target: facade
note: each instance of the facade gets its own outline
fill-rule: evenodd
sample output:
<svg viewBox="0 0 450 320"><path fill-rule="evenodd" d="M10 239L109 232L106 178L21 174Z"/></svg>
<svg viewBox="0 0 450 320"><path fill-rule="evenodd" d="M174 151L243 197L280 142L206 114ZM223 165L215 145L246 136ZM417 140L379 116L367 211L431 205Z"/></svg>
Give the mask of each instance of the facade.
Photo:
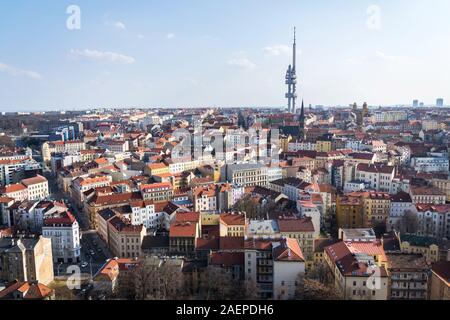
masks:
<svg viewBox="0 0 450 320"><path fill-rule="evenodd" d="M243 214L233 213L228 214L226 213L220 215L220 237L244 237L247 224L247 220Z"/></svg>
<svg viewBox="0 0 450 320"><path fill-rule="evenodd" d="M361 246L356 243L339 242L325 248L324 259L334 279L334 287L340 292L343 299L348 300L387 300L388 296L388 275L381 259L379 257L384 254L378 244L363 242ZM372 249L379 248L376 250Z"/></svg>
<svg viewBox="0 0 450 320"><path fill-rule="evenodd" d="M444 193L440 190L434 187L411 187L410 193L412 200L414 204L445 204L446 200L446 194Z"/></svg>
<svg viewBox="0 0 450 320"><path fill-rule="evenodd" d="M336 212L337 226L340 228L364 228L370 226L371 219L365 216L364 203L364 199L360 196L353 196L350 195L346 196L338 196L336 202Z"/></svg>
<svg viewBox="0 0 450 320"><path fill-rule="evenodd" d="M431 278L430 299L433 300L450 300L450 261L442 261L444 262L439 262L433 265L431 269Z"/></svg>
<svg viewBox="0 0 450 320"><path fill-rule="evenodd" d="M174 192L172 184L165 182L161 183L157 183L144 185L139 186L144 200L151 200L155 202L156 203L160 202L169 201L173 196Z"/></svg>
<svg viewBox="0 0 450 320"><path fill-rule="evenodd" d="M0 238L0 278L9 282L17 280L22 281L37 281L45 285L47 285L52 282L54 278L53 269L52 247L51 240L44 237L34 238Z"/></svg>
<svg viewBox="0 0 450 320"><path fill-rule="evenodd" d="M293 297L299 276L304 275L305 269L305 261L299 245L297 239L274 238L270 239L256 239L246 240L244 245L245 249L245 278L255 284L258 290L258 294L261 298L290 299Z"/></svg>
<svg viewBox="0 0 450 320"><path fill-rule="evenodd" d="M80 232L78 223L75 218L70 212L67 211L62 213L58 213L44 219L44 224L42 228L42 235L47 238L51 238L52 248L52 254L55 262L76 263L80 261L81 254L80 237Z"/></svg>
<svg viewBox="0 0 450 320"><path fill-rule="evenodd" d="M232 165L227 165L225 179L229 182L237 185L246 187L253 186L266 186L268 182L268 178L267 167L262 165L244 164L234 164Z"/></svg>
<svg viewBox="0 0 450 320"><path fill-rule="evenodd" d="M118 216L116 216L108 221L108 242L109 248L112 254L117 257L122 258L135 258L141 256L141 250L142 242L146 234L146 230L143 225L135 226L131 225L128 221Z"/></svg>
<svg viewBox="0 0 450 320"><path fill-rule="evenodd" d="M389 293L389 299L394 300L428 300L428 281L429 267L425 259L421 254L403 253L389 253L387 256L387 270L390 278Z"/></svg>
<svg viewBox="0 0 450 320"><path fill-rule="evenodd" d="M372 189L376 191L390 192L392 180L394 179L395 173L395 167L381 164L375 164L371 165L365 164L360 164L356 166L356 174L355 179L359 180L369 184Z"/></svg>
<svg viewBox="0 0 450 320"><path fill-rule="evenodd" d="M38 175L37 176L32 178L24 179L20 182L27 188L28 194L28 199L31 200L42 200L48 197L49 195L49 190L48 181L45 177Z"/></svg>

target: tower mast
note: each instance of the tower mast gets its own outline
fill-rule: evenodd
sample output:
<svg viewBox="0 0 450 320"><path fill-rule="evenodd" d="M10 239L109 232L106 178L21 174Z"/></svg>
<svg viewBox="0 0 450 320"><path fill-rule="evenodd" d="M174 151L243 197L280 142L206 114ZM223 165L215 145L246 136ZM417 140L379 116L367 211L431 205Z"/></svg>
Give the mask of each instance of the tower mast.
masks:
<svg viewBox="0 0 450 320"><path fill-rule="evenodd" d="M293 64L289 66L286 75L286 83L288 86L288 91L285 96L288 100L288 112L293 113L295 113L296 105L297 94L296 91L297 82L296 67L296 29L294 26L294 31L293 54Z"/></svg>

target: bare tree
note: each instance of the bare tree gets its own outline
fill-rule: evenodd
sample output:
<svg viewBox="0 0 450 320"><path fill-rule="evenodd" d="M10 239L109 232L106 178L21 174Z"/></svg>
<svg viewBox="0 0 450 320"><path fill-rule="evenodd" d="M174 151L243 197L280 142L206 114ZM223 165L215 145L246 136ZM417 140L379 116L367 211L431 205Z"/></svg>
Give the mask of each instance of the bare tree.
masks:
<svg viewBox="0 0 450 320"><path fill-rule="evenodd" d="M397 226L401 233L405 233L414 234L418 232L419 224L418 218L416 214L412 211L410 210L406 210L402 218Z"/></svg>
<svg viewBox="0 0 450 320"><path fill-rule="evenodd" d="M341 294L335 288L332 284L326 285L316 280L305 278L304 274L299 274L297 280L297 285L295 295L295 300L341 300L342 298Z"/></svg>
<svg viewBox="0 0 450 320"><path fill-rule="evenodd" d="M320 263L316 265L315 264L314 268L310 269L306 275L306 278L317 281L323 284L328 285L332 283L333 279L333 277L328 266L324 263Z"/></svg>
<svg viewBox="0 0 450 320"><path fill-rule="evenodd" d="M247 195L242 198L235 204L233 208L235 211L244 212L246 213L247 218L252 219L256 219L258 214L258 210L257 206L251 196Z"/></svg>
<svg viewBox="0 0 450 320"><path fill-rule="evenodd" d="M203 280L200 284L200 295L206 300L224 300L233 298L233 285L231 276L225 272L220 268L208 266L205 272L206 272L205 276Z"/></svg>
<svg viewBox="0 0 450 320"><path fill-rule="evenodd" d="M129 279L123 279L119 283L119 296L124 297L133 297L138 300L174 300L184 298L185 293L183 283L183 277L180 265L170 260L165 261L157 258L152 258L150 259L143 259L130 275Z"/></svg>

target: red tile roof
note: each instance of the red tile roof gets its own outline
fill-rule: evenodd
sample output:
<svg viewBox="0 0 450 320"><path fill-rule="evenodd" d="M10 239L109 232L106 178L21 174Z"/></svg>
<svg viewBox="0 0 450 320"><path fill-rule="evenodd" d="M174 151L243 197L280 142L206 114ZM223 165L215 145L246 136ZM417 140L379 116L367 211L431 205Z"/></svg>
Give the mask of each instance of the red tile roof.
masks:
<svg viewBox="0 0 450 320"><path fill-rule="evenodd" d="M172 239L172 237L177 237L194 238L196 235L197 225L198 224L187 221L189 222L183 222L175 221L171 224L170 229L169 235Z"/></svg>
<svg viewBox="0 0 450 320"><path fill-rule="evenodd" d="M227 225L241 225L239 226L245 225L245 216L241 214L231 213L225 213L220 215L220 221Z"/></svg>

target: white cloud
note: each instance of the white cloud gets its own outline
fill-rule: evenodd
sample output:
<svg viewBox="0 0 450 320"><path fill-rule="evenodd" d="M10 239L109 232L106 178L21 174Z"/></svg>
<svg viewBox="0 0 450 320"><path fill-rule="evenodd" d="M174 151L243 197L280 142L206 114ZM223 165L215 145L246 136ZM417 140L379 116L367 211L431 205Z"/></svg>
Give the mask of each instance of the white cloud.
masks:
<svg viewBox="0 0 450 320"><path fill-rule="evenodd" d="M80 50L70 49L70 56L75 59L82 59L90 61L103 62L115 63L120 64L131 64L135 63L135 59L133 57L124 55L123 54L107 51L101 52L103 51L84 49L86 50Z"/></svg>
<svg viewBox="0 0 450 320"><path fill-rule="evenodd" d="M119 21L118 21L114 23L114 27L119 28L117 29L125 30L126 28L125 24L123 22Z"/></svg>
<svg viewBox="0 0 450 320"><path fill-rule="evenodd" d="M170 40L171 39L175 38L175 34L174 33L170 33L166 35L166 39Z"/></svg>
<svg viewBox="0 0 450 320"><path fill-rule="evenodd" d="M29 70L25 70L8 65L0 62L0 72L3 72L8 74L14 77L22 77L20 76L26 77L37 80L43 79L42 75L37 72Z"/></svg>
<svg viewBox="0 0 450 320"><path fill-rule="evenodd" d="M264 51L269 55L274 56L287 55L291 54L292 49L291 48L290 46L284 45L276 45L272 46L268 46L264 48Z"/></svg>
<svg viewBox="0 0 450 320"><path fill-rule="evenodd" d="M232 67L242 69L252 69L256 67L256 64L252 62L252 61L245 57L237 57L239 58L234 58L228 61L227 64Z"/></svg>

